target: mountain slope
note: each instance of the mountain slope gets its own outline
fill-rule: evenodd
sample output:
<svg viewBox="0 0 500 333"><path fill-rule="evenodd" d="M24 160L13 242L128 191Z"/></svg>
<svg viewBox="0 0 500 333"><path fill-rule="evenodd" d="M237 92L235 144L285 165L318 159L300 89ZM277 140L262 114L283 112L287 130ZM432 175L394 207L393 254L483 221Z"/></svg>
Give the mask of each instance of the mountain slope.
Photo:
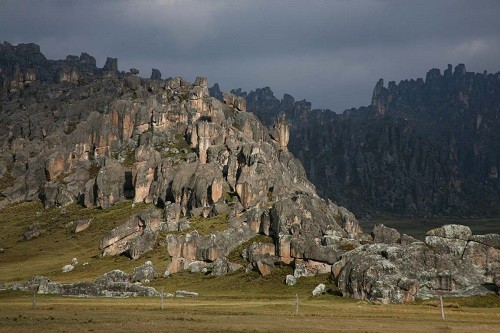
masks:
<svg viewBox="0 0 500 333"><path fill-rule="evenodd" d="M359 215L370 211L422 216L440 215L445 216L486 215L500 213L500 182L498 176L500 164L500 135L497 130L500 125L500 74L482 74L466 72L464 65L458 65L453 72L451 66L442 74L436 69L429 71L425 80L406 80L399 83L390 82L387 89L380 80L374 90L372 105L365 108L347 110L342 114L336 114L328 110L311 110L311 104L306 101L295 101L291 95L285 95L282 100L277 99L268 87L247 93L240 90L232 90L236 94L246 98L249 110L257 114L264 123L269 124L283 114L291 124L290 151L301 160L309 177L316 186L320 194L349 207ZM215 97L217 89L213 86L212 91Z"/></svg>

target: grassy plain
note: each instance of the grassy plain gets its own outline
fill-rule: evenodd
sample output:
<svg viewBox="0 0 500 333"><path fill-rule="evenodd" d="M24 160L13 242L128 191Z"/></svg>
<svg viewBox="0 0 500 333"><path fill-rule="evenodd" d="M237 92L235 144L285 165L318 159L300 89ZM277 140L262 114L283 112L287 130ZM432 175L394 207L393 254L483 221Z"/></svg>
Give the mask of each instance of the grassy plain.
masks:
<svg viewBox="0 0 500 333"><path fill-rule="evenodd" d="M271 294L260 298L202 296L197 299L165 299L163 311L160 307L160 299L142 298L112 299L69 298L49 296L37 296L37 305L32 309L32 295L28 293L10 292L0 292L0 332L201 332L385 332L485 332L492 333L500 331L500 308L486 308L464 307L454 305L445 309L446 319L442 321L438 307L424 304L389 305L376 305L344 299L329 295L325 295L319 298L300 297L299 314L295 313L295 297L275 297Z"/></svg>
<svg viewBox="0 0 500 333"><path fill-rule="evenodd" d="M169 294L181 289L198 292L201 296L196 299L183 299L165 298L163 311L157 298L143 298L105 299L101 298L77 298L43 295L36 295L36 307L32 307L33 293L0 290L0 332L177 332L181 331L204 332L431 332L500 332L500 298L495 296L446 300L446 320L442 321L436 301L423 301L402 305L378 305L341 298L329 274L308 278L301 278L295 286L286 286L283 282L286 275L292 272L291 266L281 266L264 278L256 272L246 273L241 270L223 277L215 278L199 274L179 273L167 279L158 277L148 284ZM33 202L5 208L0 214L0 246L5 250L0 255L0 281L8 284L25 281L32 275L44 275L55 281L64 282L89 281L112 269L121 269L128 272L145 261L150 259L162 273L170 259L165 247L157 246L156 250L135 261L122 256L102 258L97 244L102 235L147 206L133 205L129 202L121 203L105 211L72 205L64 209L44 209L39 203ZM72 222L89 217L93 219L90 229L74 235ZM29 241L22 240L22 234L34 225L46 231L39 237ZM328 293L318 298L310 298L310 292L319 283L325 283ZM62 273L61 268L74 257L80 262L72 272ZM212 220L207 228L216 230L227 221ZM295 315L296 307L296 294L300 300L299 313ZM230 257L237 261L237 252ZM259 241L269 241L260 235Z"/></svg>

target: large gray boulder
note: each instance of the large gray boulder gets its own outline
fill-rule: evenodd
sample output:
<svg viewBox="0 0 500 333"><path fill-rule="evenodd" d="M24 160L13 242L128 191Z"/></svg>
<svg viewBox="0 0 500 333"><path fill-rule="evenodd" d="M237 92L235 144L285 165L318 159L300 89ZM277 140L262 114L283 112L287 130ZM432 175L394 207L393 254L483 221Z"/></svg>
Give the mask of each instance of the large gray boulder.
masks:
<svg viewBox="0 0 500 333"><path fill-rule="evenodd" d="M151 261L147 261L142 265L135 268L130 276L130 281L133 282L141 282L150 281L155 278L158 274L158 273L154 265Z"/></svg>
<svg viewBox="0 0 500 333"><path fill-rule="evenodd" d="M491 292L485 284L494 282L494 278L500 273L500 251L493 247L473 241L467 241L463 239L474 238L467 227L455 226L447 226L441 229L429 232L425 242L413 242L401 245L397 244L380 244L365 245L344 254L341 260L333 265L332 272L337 277L340 290L344 296L386 303L397 303L413 301L416 297L423 298L433 297L439 293L451 296L466 296L484 294ZM496 236L488 236L489 240Z"/></svg>
<svg viewBox="0 0 500 333"><path fill-rule="evenodd" d="M104 256L126 253L133 259L137 259L143 254L152 250L156 241L158 235L158 231L162 228L163 222L160 210L153 207L149 207L112 230L102 237L98 245Z"/></svg>
<svg viewBox="0 0 500 333"><path fill-rule="evenodd" d="M378 224L374 226L372 233L373 240L375 243L379 243L394 244L400 242L401 242L401 235L396 229L387 227L382 224Z"/></svg>

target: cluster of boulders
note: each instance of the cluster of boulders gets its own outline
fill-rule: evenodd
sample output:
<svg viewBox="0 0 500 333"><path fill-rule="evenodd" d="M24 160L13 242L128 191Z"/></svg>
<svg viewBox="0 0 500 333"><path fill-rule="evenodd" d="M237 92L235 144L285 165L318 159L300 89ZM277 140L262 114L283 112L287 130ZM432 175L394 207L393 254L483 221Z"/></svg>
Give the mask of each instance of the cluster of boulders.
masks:
<svg viewBox="0 0 500 333"><path fill-rule="evenodd" d="M51 294L68 296L89 297L166 297L189 298L198 297L198 293L184 290L177 290L175 294L159 292L154 288L149 286L143 285L148 283L153 279L159 276L158 271L151 261L147 261L142 265L135 268L131 274L125 272L120 270L114 270L106 273L91 282L82 282L66 284L55 282L44 276L34 276L30 278L26 282L13 284L7 287L11 290L33 291L39 294ZM0 281L0 289L3 289L3 285Z"/></svg>
<svg viewBox="0 0 500 333"><path fill-rule="evenodd" d="M332 272L338 280L339 289L344 296L386 303L410 302L417 298L429 298L437 295L460 296L478 295L500 291L494 284L500 273L500 234L473 235L469 227L461 225L448 225L428 231L425 241L420 241L406 235L400 236L396 230L379 225L374 230L375 243L364 245L344 254L341 259L333 265Z"/></svg>
<svg viewBox="0 0 500 333"><path fill-rule="evenodd" d="M70 284L64 284L52 281L44 276L34 276L24 283L11 285L9 289L16 290L31 290L41 294L53 294L75 296L88 296L121 297L139 296L156 297L160 294L152 287L144 286L141 282L148 282L157 275L156 270L151 262L146 262L145 264L134 269L133 273L129 274L120 270L114 270L104 274L92 282L82 282Z"/></svg>

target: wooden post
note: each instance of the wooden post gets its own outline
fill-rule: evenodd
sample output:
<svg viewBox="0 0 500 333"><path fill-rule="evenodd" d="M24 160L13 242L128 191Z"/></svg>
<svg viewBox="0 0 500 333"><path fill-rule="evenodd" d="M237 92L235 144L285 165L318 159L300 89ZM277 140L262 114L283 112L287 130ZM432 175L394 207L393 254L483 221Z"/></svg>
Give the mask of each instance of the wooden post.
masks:
<svg viewBox="0 0 500 333"><path fill-rule="evenodd" d="M164 308L164 301L163 303L164 293L163 289L162 287L160 296L161 300L161 310L165 309Z"/></svg>
<svg viewBox="0 0 500 333"><path fill-rule="evenodd" d="M297 293L296 296L296 307L295 311L296 309L295 314L298 315L299 315L299 298Z"/></svg>
<svg viewBox="0 0 500 333"><path fill-rule="evenodd" d="M442 320L445 320L444 308L443 303L443 299L442 295L438 296L440 297L440 302L441 312Z"/></svg>
<svg viewBox="0 0 500 333"><path fill-rule="evenodd" d="M33 308L37 307L36 306L36 290L33 291L32 307Z"/></svg>

